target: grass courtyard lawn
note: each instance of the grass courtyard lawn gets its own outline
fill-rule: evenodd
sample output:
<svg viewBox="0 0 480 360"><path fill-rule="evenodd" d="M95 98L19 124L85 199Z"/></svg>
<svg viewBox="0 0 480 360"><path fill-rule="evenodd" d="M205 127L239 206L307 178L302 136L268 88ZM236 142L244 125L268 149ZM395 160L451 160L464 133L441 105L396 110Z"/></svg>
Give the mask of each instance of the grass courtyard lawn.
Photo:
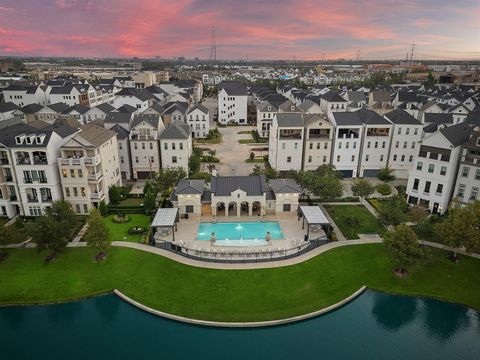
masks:
<svg viewBox="0 0 480 360"><path fill-rule="evenodd" d="M120 208L123 207L139 206L142 206L144 202L144 198L142 197L133 197L129 198L126 198L120 201L118 205L115 206L118 207Z"/></svg>
<svg viewBox="0 0 480 360"><path fill-rule="evenodd" d="M46 266L43 261L44 254L32 249L11 249L9 259L0 265L2 284L0 291L0 304L39 303L69 300L111 291L116 288L128 296L150 307L174 314L200 319L222 321L253 321L279 319L311 312L335 303L351 294L363 285L373 289L409 295L422 295L465 304L480 309L480 260L464 257L456 265L447 260L444 251L432 250L433 255L429 262L415 271L406 279L399 279L392 274L390 261L386 256L382 243L336 248L298 265L278 268L254 270L216 270L186 266L163 257L133 249L111 247L105 262L94 263L92 250L85 248L69 248L56 260Z"/></svg>
<svg viewBox="0 0 480 360"><path fill-rule="evenodd" d="M357 234L376 233L382 234L385 230L383 227L378 224L378 220L362 205L326 205L325 208L333 219L336 224L340 229L345 237L348 239L356 239L358 238ZM346 222L349 217L357 218L359 222L357 226L352 226Z"/></svg>
<svg viewBox="0 0 480 360"><path fill-rule="evenodd" d="M128 234L128 230L132 227L141 227L147 230L150 223L150 216L142 214L126 214L131 219L128 223L121 224L113 222L114 215L110 215L104 218L105 223L109 229L110 237L111 241L121 241L140 242L143 235L132 235Z"/></svg>

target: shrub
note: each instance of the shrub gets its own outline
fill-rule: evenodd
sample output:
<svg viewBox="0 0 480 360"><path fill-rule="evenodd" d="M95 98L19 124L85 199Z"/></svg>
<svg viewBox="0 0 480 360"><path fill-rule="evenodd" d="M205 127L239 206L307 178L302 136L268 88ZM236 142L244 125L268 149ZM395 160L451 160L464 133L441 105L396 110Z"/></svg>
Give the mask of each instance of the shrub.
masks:
<svg viewBox="0 0 480 360"><path fill-rule="evenodd" d="M144 233L145 231L145 229L140 227L132 227L128 230L128 234L133 235L140 235Z"/></svg>
<svg viewBox="0 0 480 360"><path fill-rule="evenodd" d="M128 223L131 219L131 218L124 214L118 213L120 214L115 215L112 220L113 220L113 222L121 224L126 223Z"/></svg>
<svg viewBox="0 0 480 360"><path fill-rule="evenodd" d="M99 205L99 209L100 213L103 217L106 217L108 215L109 211L107 204L102 200Z"/></svg>
<svg viewBox="0 0 480 360"><path fill-rule="evenodd" d="M385 183L378 184L376 187L376 191L382 195L385 196L390 194L391 192L391 186L387 183L383 182Z"/></svg>

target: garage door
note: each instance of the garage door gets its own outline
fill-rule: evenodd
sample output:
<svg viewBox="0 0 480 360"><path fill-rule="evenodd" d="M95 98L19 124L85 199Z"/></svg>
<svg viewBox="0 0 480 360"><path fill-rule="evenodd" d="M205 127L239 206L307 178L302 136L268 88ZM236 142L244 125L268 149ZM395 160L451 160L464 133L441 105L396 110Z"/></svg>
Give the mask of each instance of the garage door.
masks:
<svg viewBox="0 0 480 360"><path fill-rule="evenodd" d="M376 169L372 170L364 170L363 177L377 177L380 170Z"/></svg>
<svg viewBox="0 0 480 360"><path fill-rule="evenodd" d="M343 177L344 178L352 178L353 176L353 170L339 170Z"/></svg>

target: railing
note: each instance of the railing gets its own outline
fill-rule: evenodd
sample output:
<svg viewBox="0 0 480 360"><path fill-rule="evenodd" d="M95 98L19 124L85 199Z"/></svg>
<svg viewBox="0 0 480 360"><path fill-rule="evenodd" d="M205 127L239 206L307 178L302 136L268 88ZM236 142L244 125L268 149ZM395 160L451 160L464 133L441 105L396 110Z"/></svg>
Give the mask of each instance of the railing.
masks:
<svg viewBox="0 0 480 360"><path fill-rule="evenodd" d="M98 172L92 174L88 174L87 179L90 180L94 181L98 180L103 176L103 172L102 171L98 171Z"/></svg>
<svg viewBox="0 0 480 360"><path fill-rule="evenodd" d="M34 159L33 164L38 165L47 165L48 163L48 162L47 158L41 158L37 159Z"/></svg>
<svg viewBox="0 0 480 360"><path fill-rule="evenodd" d="M73 166L84 165L82 164L92 165L96 163L96 158L94 157L81 157L79 158L59 158L58 161L61 164L59 165Z"/></svg>
<svg viewBox="0 0 480 360"><path fill-rule="evenodd" d="M42 202L52 202L53 198L50 196L46 197L41 197Z"/></svg>
<svg viewBox="0 0 480 360"><path fill-rule="evenodd" d="M103 191L98 191L100 192L92 192L90 196L91 199L101 199L103 197L104 193Z"/></svg>
<svg viewBox="0 0 480 360"><path fill-rule="evenodd" d="M17 158L17 165L30 165L32 164L30 159L28 158Z"/></svg>
<svg viewBox="0 0 480 360"><path fill-rule="evenodd" d="M322 238L311 240L307 242L298 241L298 245L291 248L284 249L276 248L269 249L264 247L260 248L245 247L234 249L213 249L191 248L181 242L175 243L168 241L155 241L151 232L150 242L157 247L167 250L191 259L203 261L223 263L247 263L264 262L289 259L301 255L329 242L326 236Z"/></svg>
<svg viewBox="0 0 480 360"><path fill-rule="evenodd" d="M30 203L37 203L38 201L38 197L33 197L29 195L27 195L27 201Z"/></svg>

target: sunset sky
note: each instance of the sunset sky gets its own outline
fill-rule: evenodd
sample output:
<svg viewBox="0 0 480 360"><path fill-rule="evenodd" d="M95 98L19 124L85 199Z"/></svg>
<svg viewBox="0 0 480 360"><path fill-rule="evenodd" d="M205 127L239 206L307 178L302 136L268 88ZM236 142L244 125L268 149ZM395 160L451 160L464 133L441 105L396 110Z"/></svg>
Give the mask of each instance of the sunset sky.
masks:
<svg viewBox="0 0 480 360"><path fill-rule="evenodd" d="M480 59L480 2L475 0L294 0L63 0L0 0L0 55L78 56L93 57L172 57L181 56L205 59L209 57L212 25L216 27L217 59L291 59L295 57L302 60L326 58L355 58L358 49L362 59L404 59L412 41L416 44L415 58L444 59Z"/></svg>

